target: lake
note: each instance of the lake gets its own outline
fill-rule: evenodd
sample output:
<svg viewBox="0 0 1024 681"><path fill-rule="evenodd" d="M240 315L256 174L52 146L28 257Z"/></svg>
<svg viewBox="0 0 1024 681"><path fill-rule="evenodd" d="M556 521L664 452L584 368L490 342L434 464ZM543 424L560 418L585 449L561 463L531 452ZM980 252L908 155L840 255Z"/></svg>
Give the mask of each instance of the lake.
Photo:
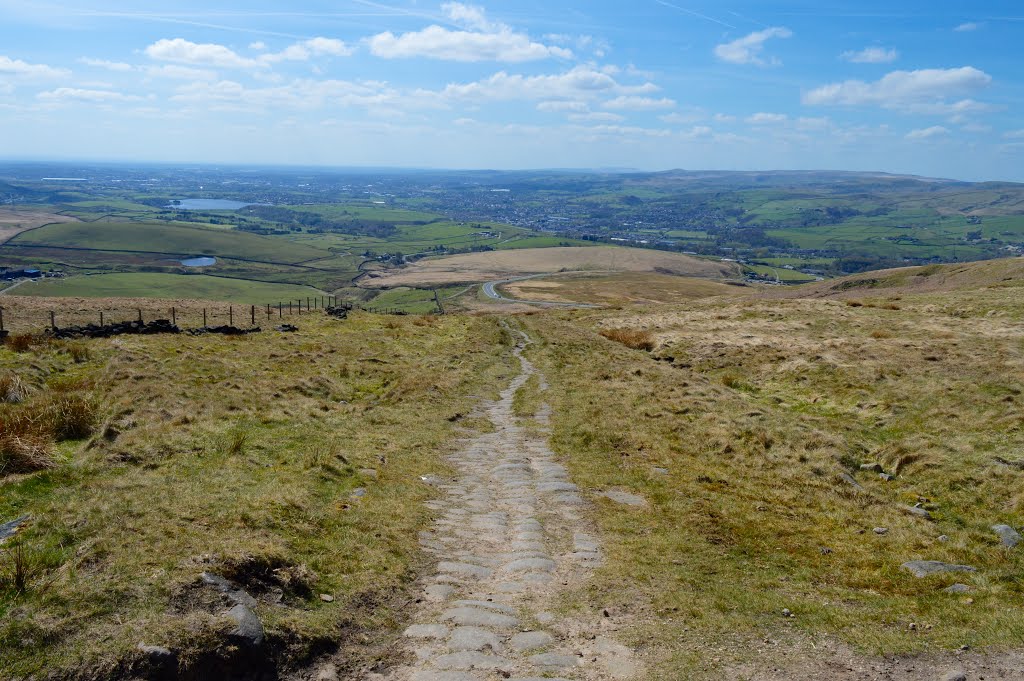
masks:
<svg viewBox="0 0 1024 681"><path fill-rule="evenodd" d="M185 259L180 261L181 264L187 267L206 267L216 265L216 258L212 257L195 257L193 258Z"/></svg>
<svg viewBox="0 0 1024 681"><path fill-rule="evenodd" d="M252 204L249 203L229 200L217 199L184 199L176 203L169 204L164 208L172 208L184 210L236 210Z"/></svg>

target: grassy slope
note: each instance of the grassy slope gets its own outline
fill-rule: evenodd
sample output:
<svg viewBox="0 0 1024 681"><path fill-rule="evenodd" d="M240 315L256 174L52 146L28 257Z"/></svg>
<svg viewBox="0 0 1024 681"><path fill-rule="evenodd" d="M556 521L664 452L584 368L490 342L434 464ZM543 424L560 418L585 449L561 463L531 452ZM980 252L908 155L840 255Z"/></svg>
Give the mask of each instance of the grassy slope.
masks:
<svg viewBox="0 0 1024 681"><path fill-rule="evenodd" d="M1019 460L1024 438L1020 414L1024 305L1009 289L983 289L891 298L864 298L860 307L825 300L713 300L655 312L542 313L523 318L528 328L544 342L532 350L533 358L547 373L554 410L554 446L567 458L577 482L587 490L621 486L647 496L650 508L632 512L598 498L598 517L608 542L609 562L568 607L605 608L636 621L635 637L660 663L654 678L721 678L724 669L773 655L763 638L832 635L862 651L878 653L1024 644L1023 553L1004 551L989 528L993 523L1024 524L1023 473L996 462L996 456ZM915 579L898 567L913 558L976 565L978 573ZM653 355L598 337L599 327L647 328L660 342ZM858 464L877 461L898 477L890 483L858 470ZM973 605L940 590L958 580L974 587ZM913 518L898 507L923 501L936 521ZM839 478L844 471L857 477L863 493ZM785 607L796 613L792 620L779 616Z"/></svg>
<svg viewBox="0 0 1024 681"><path fill-rule="evenodd" d="M154 273L117 273L46 280L24 284L16 290L19 295L30 296L60 297L71 296L101 298L130 297L162 298L171 300L189 298L230 301L247 304L257 304L300 299L307 296L320 295L320 291L310 287L285 284L277 284L202 275L185 275Z"/></svg>
<svg viewBox="0 0 1024 681"><path fill-rule="evenodd" d="M68 223L51 225L21 234L10 243L21 246L30 246L122 250L155 253L209 255L282 263L296 263L328 256L327 252L281 238L267 237L224 229L210 229L160 223L112 223L95 222L91 223Z"/></svg>
<svg viewBox="0 0 1024 681"><path fill-rule="evenodd" d="M266 579L284 588L283 606L268 603L273 594L250 580L273 649L283 662L300 659L311 645L340 638L344 628L387 629L399 592L412 580L419 557L415 535L427 518L421 502L433 492L418 476L443 469L440 457L457 434L449 417L468 411L479 395L488 395L508 372L497 322L481 317L397 318L362 315L337 323L317 315L301 318L298 334L267 333L237 340L214 337L125 337L84 343L90 359L76 365L61 344L43 346L26 355L0 348L0 373L16 373L40 392L72 382L101 405L101 418L117 429L103 438L60 445L58 468L34 475L0 478L0 519L30 513L34 520L18 539L42 568L24 597L0 579L0 678L41 672L107 676L117 659L134 659L137 641L179 648L186 663L200 646L225 652L223 605L197 582L200 571L250 575L262 566L281 569ZM320 601L320 592L335 595L333 604ZM0 404L1 416L18 407ZM358 487L368 490L363 498L352 496Z"/></svg>

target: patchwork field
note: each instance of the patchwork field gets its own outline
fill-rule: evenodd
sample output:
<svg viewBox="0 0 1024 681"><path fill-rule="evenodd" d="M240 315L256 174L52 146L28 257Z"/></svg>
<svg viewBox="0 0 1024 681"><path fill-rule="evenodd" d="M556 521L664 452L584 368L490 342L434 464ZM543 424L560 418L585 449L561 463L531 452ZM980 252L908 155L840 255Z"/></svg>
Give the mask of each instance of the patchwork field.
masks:
<svg viewBox="0 0 1024 681"><path fill-rule="evenodd" d="M579 270L654 272L684 276L715 278L738 277L738 269L730 265L679 254L651 250L610 247L592 247L588 248L548 248L477 253L422 260L406 268L380 273L372 273L360 281L360 285L369 288L383 288L402 285L429 285L479 282L529 274Z"/></svg>
<svg viewBox="0 0 1024 681"><path fill-rule="evenodd" d="M610 305L677 303L691 299L722 295L736 295L744 289L703 279L648 273L626 273L612 274L590 273L574 273L512 282L499 287L504 294L514 299L565 303L580 302L589 304Z"/></svg>
<svg viewBox="0 0 1024 681"><path fill-rule="evenodd" d="M0 207L0 244L3 244L19 233L52 223L75 222L76 218L37 209L5 207Z"/></svg>

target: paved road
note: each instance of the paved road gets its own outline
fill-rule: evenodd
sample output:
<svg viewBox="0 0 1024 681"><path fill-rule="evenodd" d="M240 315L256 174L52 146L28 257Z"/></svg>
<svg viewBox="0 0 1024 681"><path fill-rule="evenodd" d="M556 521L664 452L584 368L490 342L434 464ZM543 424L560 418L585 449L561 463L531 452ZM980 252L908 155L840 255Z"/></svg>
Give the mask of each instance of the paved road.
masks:
<svg viewBox="0 0 1024 681"><path fill-rule="evenodd" d="M584 303L566 302L537 301L511 298L503 295L496 287L502 285L514 282L527 280L535 278L551 276L557 273L543 273L494 281L483 284L483 291L486 296L494 300L506 302L527 304L548 307L589 308L594 308L599 306Z"/></svg>

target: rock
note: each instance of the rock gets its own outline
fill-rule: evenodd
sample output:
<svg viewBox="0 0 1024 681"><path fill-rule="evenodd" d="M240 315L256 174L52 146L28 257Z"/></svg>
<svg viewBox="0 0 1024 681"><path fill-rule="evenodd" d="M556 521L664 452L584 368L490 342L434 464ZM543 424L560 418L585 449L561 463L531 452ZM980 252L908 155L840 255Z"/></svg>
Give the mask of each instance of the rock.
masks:
<svg viewBox="0 0 1024 681"><path fill-rule="evenodd" d="M151 661L163 664L171 662L176 658L176 654L166 647L150 645L140 642L136 647L141 652L145 654Z"/></svg>
<svg viewBox="0 0 1024 681"><path fill-rule="evenodd" d="M937 540L941 542L946 542L950 539L949 538L948 536L943 534L938 537Z"/></svg>
<svg viewBox="0 0 1024 681"><path fill-rule="evenodd" d="M894 476L887 473L880 473L879 476L880 479L886 482L890 482L896 478Z"/></svg>
<svg viewBox="0 0 1024 681"><path fill-rule="evenodd" d="M8 539L16 534L21 527L30 519L30 515L24 515L16 519L0 525L0 545Z"/></svg>
<svg viewBox="0 0 1024 681"><path fill-rule="evenodd" d="M450 631L447 626L439 624L421 624L409 626L404 633L405 637L424 639L441 639L445 638L449 635Z"/></svg>
<svg viewBox="0 0 1024 681"><path fill-rule="evenodd" d="M205 584L226 595L229 600L236 605L242 605L248 608L255 608L257 604L257 600L245 591L221 576L207 572L203 572L200 577Z"/></svg>
<svg viewBox="0 0 1024 681"><path fill-rule="evenodd" d="M528 662L537 667L548 670L557 669L564 669L576 666L579 662L578 657L557 653L542 653L528 657Z"/></svg>
<svg viewBox="0 0 1024 681"><path fill-rule="evenodd" d="M668 469L659 467L653 467L652 472L659 475L667 475L671 472Z"/></svg>
<svg viewBox="0 0 1024 681"><path fill-rule="evenodd" d="M843 471L837 476L844 482L845 482L859 491L863 491L864 488L847 472Z"/></svg>
<svg viewBox="0 0 1024 681"><path fill-rule="evenodd" d="M439 572L477 579L487 579L494 573L491 569L467 563L451 562L441 562L438 566Z"/></svg>
<svg viewBox="0 0 1024 681"><path fill-rule="evenodd" d="M512 573L519 572L530 572L534 571L545 572L553 572L557 566L555 562L549 559L543 558L523 558L511 562L502 567L503 571Z"/></svg>
<svg viewBox="0 0 1024 681"><path fill-rule="evenodd" d="M518 652L523 652L546 647L552 644L553 638L549 633L538 631L518 633L510 639L508 645L514 650Z"/></svg>
<svg viewBox="0 0 1024 681"><path fill-rule="evenodd" d="M1008 548L1015 548L1021 542L1022 538L1020 534L1015 529L1008 525L1002 524L992 525L992 530L998 535L1002 544Z"/></svg>
<svg viewBox="0 0 1024 681"><path fill-rule="evenodd" d="M880 473L884 473L884 469L880 463L875 462L873 463L866 463L860 465L860 470L862 471Z"/></svg>
<svg viewBox="0 0 1024 681"><path fill-rule="evenodd" d="M332 595L324 593L325 594L320 594L319 597L321 601L329 603L334 601L336 599Z"/></svg>
<svg viewBox="0 0 1024 681"><path fill-rule="evenodd" d="M967 675L963 672L958 670L948 672L943 678L942 681L967 681L968 679Z"/></svg>
<svg viewBox="0 0 1024 681"><path fill-rule="evenodd" d="M949 564L939 561L918 560L907 562L901 565L901 568L908 571L917 578L923 578L935 574L939 574L953 572L975 572L976 568L966 565Z"/></svg>
<svg viewBox="0 0 1024 681"><path fill-rule="evenodd" d="M314 681L338 681L339 677L337 667L331 663L326 663L318 669L316 674L314 677Z"/></svg>
<svg viewBox="0 0 1024 681"><path fill-rule="evenodd" d="M257 615L247 606L240 604L227 611L226 616L237 625L229 634L230 637L248 646L258 647L263 644L265 636L263 625Z"/></svg>
<svg viewBox="0 0 1024 681"><path fill-rule="evenodd" d="M970 592L972 590L970 586L960 583L956 583L942 590L946 593L955 594L962 594Z"/></svg>
<svg viewBox="0 0 1024 681"><path fill-rule="evenodd" d="M929 520L932 520L932 516L930 512L923 508L917 506L901 505L898 507L904 512L914 516Z"/></svg>
<svg viewBox="0 0 1024 681"><path fill-rule="evenodd" d="M794 616L791 610L787 608L782 609L782 615L785 617L789 618Z"/></svg>
<svg viewBox="0 0 1024 681"><path fill-rule="evenodd" d="M517 626L519 621L516 617L496 612L471 607L452 608L444 612L441 617L444 620L453 622L458 625L465 626L491 627L498 628L512 628Z"/></svg>
<svg viewBox="0 0 1024 681"><path fill-rule="evenodd" d="M877 527L873 529L873 532L878 535L884 535L888 533L889 532L888 528L882 527Z"/></svg>
<svg viewBox="0 0 1024 681"><path fill-rule="evenodd" d="M276 331L286 333L291 333L296 332L299 330L296 326L289 324L283 324L276 327L275 328Z"/></svg>
<svg viewBox="0 0 1024 681"><path fill-rule="evenodd" d="M358 470L359 474L365 478L376 479L378 478L378 471L375 469L366 468Z"/></svg>
<svg viewBox="0 0 1024 681"><path fill-rule="evenodd" d="M511 663L507 660L492 654L475 651L462 651L439 656L433 659L433 663L440 669L461 671L475 669L505 670L511 668Z"/></svg>
<svg viewBox="0 0 1024 681"><path fill-rule="evenodd" d="M458 627L452 632L448 642L449 649L456 652L467 651L482 651L489 647L494 653L501 654L504 649L497 635L483 628L467 626L465 627Z"/></svg>
<svg viewBox="0 0 1024 681"><path fill-rule="evenodd" d="M358 499L364 497L368 491L364 488L360 487L353 490L350 496L354 499Z"/></svg>
<svg viewBox="0 0 1024 681"><path fill-rule="evenodd" d="M628 492L620 490L608 490L598 494L598 496L602 496L618 503L623 504L628 506L639 507L647 506L647 500L641 496Z"/></svg>

